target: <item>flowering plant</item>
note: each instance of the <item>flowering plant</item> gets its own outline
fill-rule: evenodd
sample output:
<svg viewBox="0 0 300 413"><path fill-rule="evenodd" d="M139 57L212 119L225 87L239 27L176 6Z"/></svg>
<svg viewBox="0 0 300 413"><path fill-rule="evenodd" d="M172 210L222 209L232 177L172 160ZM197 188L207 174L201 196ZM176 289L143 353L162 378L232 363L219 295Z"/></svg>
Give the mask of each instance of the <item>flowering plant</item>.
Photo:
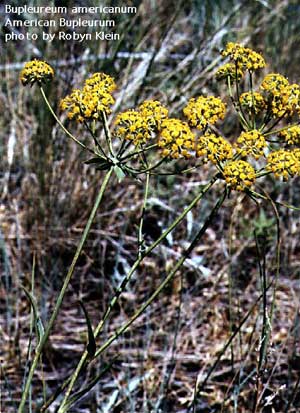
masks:
<svg viewBox="0 0 300 413"><path fill-rule="evenodd" d="M79 376L90 362L101 355L145 310L157 297L174 276L195 247L232 191L242 192L256 202L262 199L270 201L276 211L276 204L257 182L269 174L283 181L300 174L300 121L300 90L299 85L289 83L288 79L277 73L266 74L258 88L254 90L253 73L267 66L262 55L240 44L229 43L221 53L224 59L229 60L215 72L217 80L226 82L230 100L239 120L240 128L238 137L225 136L220 126L230 105L219 97L211 96L200 96L190 99L186 104L180 118L169 117L169 110L158 100L146 100L137 107L117 114L111 127L108 119L115 101L113 95L117 87L114 80L109 74L95 73L86 80L82 89L75 89L61 100L60 107L62 113L66 112L69 122L75 121L85 127L92 139L87 143L76 137L62 122L52 108L43 89L43 84L54 77L54 71L48 63L36 60L26 64L19 77L24 86L38 84L47 106L64 132L91 156L86 163L105 173L99 192L49 321L39 340L24 389L18 413L23 413L35 369L49 336L95 216L111 177L114 171L120 181L126 176L136 179L144 179L145 185L143 208L139 224L136 260L124 278L95 329L89 327L88 344L73 374L63 382L55 396L45 402L40 411L45 411L59 393L65 392L58 413L66 413L85 391L76 394L73 390ZM98 348L95 342L117 301L141 263L177 226L217 181L223 189L222 195L182 256L159 286L126 323ZM198 168L210 162L215 171L204 187L171 225L150 245L146 245L143 232L143 212L147 207L150 177L166 173L164 167L179 159L185 163L194 162L192 166L185 167L178 172L183 174L187 171ZM263 327L259 367L263 368L270 332L270 323L265 322ZM241 91L241 82L249 85L248 90ZM196 385L194 401L201 390ZM272 308L268 315L271 324L273 313ZM86 392L92 387L87 385Z"/></svg>

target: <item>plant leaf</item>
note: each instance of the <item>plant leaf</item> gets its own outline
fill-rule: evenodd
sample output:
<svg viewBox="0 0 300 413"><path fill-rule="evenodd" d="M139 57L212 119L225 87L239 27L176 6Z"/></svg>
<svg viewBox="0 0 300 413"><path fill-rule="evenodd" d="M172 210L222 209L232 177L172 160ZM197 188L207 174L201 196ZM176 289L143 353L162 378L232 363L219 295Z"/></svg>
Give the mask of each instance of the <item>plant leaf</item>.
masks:
<svg viewBox="0 0 300 413"><path fill-rule="evenodd" d="M25 287L21 286L21 287L25 293L32 307L34 316L34 322L35 322L38 339L39 344L44 334L44 327L41 319L39 315L38 310L37 304L34 297L32 295Z"/></svg>
<svg viewBox="0 0 300 413"><path fill-rule="evenodd" d="M86 161L84 161L85 164L94 166L96 169L103 170L109 169L110 165L111 164L104 159L97 157L93 157Z"/></svg>
<svg viewBox="0 0 300 413"><path fill-rule="evenodd" d="M96 343L92 327L88 313L82 301L80 299L79 303L84 313L86 320L87 327L88 331L88 338L87 351L90 358L92 358L94 355L96 351Z"/></svg>
<svg viewBox="0 0 300 413"><path fill-rule="evenodd" d="M117 177L119 182L120 182L124 179L125 175L124 171L118 166L116 164L114 167L114 171Z"/></svg>

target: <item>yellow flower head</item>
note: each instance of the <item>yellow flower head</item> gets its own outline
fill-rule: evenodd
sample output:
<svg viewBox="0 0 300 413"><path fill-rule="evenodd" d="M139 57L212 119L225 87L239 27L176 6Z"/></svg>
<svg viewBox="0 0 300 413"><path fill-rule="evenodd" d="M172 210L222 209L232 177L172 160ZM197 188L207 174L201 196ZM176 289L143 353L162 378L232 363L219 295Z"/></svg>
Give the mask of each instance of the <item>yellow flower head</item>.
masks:
<svg viewBox="0 0 300 413"><path fill-rule="evenodd" d="M104 94L100 97L98 94L91 91L77 89L75 89L71 92L72 93L61 100L60 105L61 110L67 110L68 114L67 115L69 119L75 119L76 121L81 123L85 121L92 120L97 120L101 118L101 112L111 113L110 107L114 102L113 97L109 94Z"/></svg>
<svg viewBox="0 0 300 413"><path fill-rule="evenodd" d="M223 80L223 79L227 80L228 77L233 80L239 80L241 79L243 75L243 71L239 65L235 65L234 63L227 63L221 66L220 66L215 75L217 80Z"/></svg>
<svg viewBox="0 0 300 413"><path fill-rule="evenodd" d="M54 70L49 64L44 61L38 60L36 59L26 63L20 74L20 80L24 86L28 84L33 85L36 81L40 85L45 82L53 79L54 75Z"/></svg>
<svg viewBox="0 0 300 413"><path fill-rule="evenodd" d="M285 111L285 116L291 116L296 110L300 113L299 111L300 107L299 105L300 101L300 89L299 85L295 84L292 84L282 89L281 94L281 100L283 107Z"/></svg>
<svg viewBox="0 0 300 413"><path fill-rule="evenodd" d="M250 113L254 113L257 114L262 111L266 108L266 103L264 98L260 93L256 92L250 93L252 92L244 92L240 97L240 103L245 110Z"/></svg>
<svg viewBox="0 0 300 413"><path fill-rule="evenodd" d="M294 176L300 173L300 163L299 159L296 155L296 151L290 151L281 149L270 153L267 158L267 162L266 169L269 171L273 172L276 178L281 178L282 176L283 180L287 180L290 176Z"/></svg>
<svg viewBox="0 0 300 413"><path fill-rule="evenodd" d="M167 118L168 114L168 109L163 106L159 101L149 100L145 100L138 108L138 110L145 119L146 117L149 127L154 131L159 131L161 128L161 124L163 120Z"/></svg>
<svg viewBox="0 0 300 413"><path fill-rule="evenodd" d="M231 159L233 156L233 149L230 143L223 138L215 135L214 133L208 132L200 137L196 147L196 152L197 156L205 156L211 161L215 164L227 160Z"/></svg>
<svg viewBox="0 0 300 413"><path fill-rule="evenodd" d="M189 127L187 123L177 119L171 118L163 121L161 125L161 130L158 142L158 146L162 149L162 157L170 157L175 159L180 158L187 158L191 157L191 153L195 148L195 137Z"/></svg>
<svg viewBox="0 0 300 413"><path fill-rule="evenodd" d="M289 86L289 83L287 79L283 76L277 73L271 73L267 75L266 75L262 82L261 87L262 89L272 95L278 95L283 87Z"/></svg>
<svg viewBox="0 0 300 413"><path fill-rule="evenodd" d="M298 125L294 125L296 126L292 126L287 129L283 130L284 131L279 132L279 136L285 140L285 142L291 145L293 145L300 144L300 126Z"/></svg>
<svg viewBox="0 0 300 413"><path fill-rule="evenodd" d="M205 97L201 96L196 99L190 99L187 105L183 110L184 115L186 116L188 120L190 125L199 129L203 129L209 124L214 124L220 119L224 119L226 110L226 106L225 105L220 98L212 96Z"/></svg>
<svg viewBox="0 0 300 413"><path fill-rule="evenodd" d="M241 67L252 71L261 68L265 67L266 65L265 61L261 54L258 53L249 48L247 48L238 43L229 42L226 46L226 49L221 52L222 56L225 57L229 56L232 61L233 61Z"/></svg>
<svg viewBox="0 0 300 413"><path fill-rule="evenodd" d="M237 190L242 191L251 186L255 181L256 176L254 168L247 162L242 160L237 160L235 161L231 161L226 164L224 168L223 174L227 184L233 189Z"/></svg>
<svg viewBox="0 0 300 413"><path fill-rule="evenodd" d="M68 111L68 119L74 119L79 122L84 122L84 121L101 119L101 112L111 113L110 106L114 104L114 99L110 93L115 89L115 84L113 78L103 73L96 73L86 80L83 89L74 89L70 94L60 101L60 109Z"/></svg>
<svg viewBox="0 0 300 413"><path fill-rule="evenodd" d="M264 136L260 132L256 130L251 130L253 131L242 132L237 139L235 146L239 154L244 157L248 155L252 155L253 157L257 159L261 156L264 155L263 150L267 145Z"/></svg>
<svg viewBox="0 0 300 413"><path fill-rule="evenodd" d="M278 118L284 116L290 116L299 108L299 104L300 90L298 85L294 84L290 85L287 79L283 76L279 74L275 73L271 73L266 76L263 81L261 85L261 89L267 93L267 97L270 110L273 117Z"/></svg>
<svg viewBox="0 0 300 413"><path fill-rule="evenodd" d="M86 80L84 84L84 88L87 90L92 90L93 92L97 92L102 94L106 92L107 93L111 93L116 89L116 85L114 79L110 76L104 73L100 72L95 72L91 77Z"/></svg>
<svg viewBox="0 0 300 413"><path fill-rule="evenodd" d="M116 128L114 135L121 139L125 139L133 142L134 145L136 145L147 142L152 137L150 128L146 118L139 112L134 110L128 110L118 115L115 122Z"/></svg>

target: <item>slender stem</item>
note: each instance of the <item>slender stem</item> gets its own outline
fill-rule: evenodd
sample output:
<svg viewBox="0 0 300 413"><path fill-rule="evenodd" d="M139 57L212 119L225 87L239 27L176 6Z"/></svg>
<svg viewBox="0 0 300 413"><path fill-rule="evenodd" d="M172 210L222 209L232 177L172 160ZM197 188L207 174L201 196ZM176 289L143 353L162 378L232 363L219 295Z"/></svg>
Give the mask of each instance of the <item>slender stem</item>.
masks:
<svg viewBox="0 0 300 413"><path fill-rule="evenodd" d="M199 201L204 195L213 185L217 181L217 176L214 176L211 180L200 192L182 213L173 222L153 244L148 247L144 253L135 261L127 275L123 279L119 287L116 291L114 296L111 300L102 318L98 324L94 332L95 339L97 338L112 310L117 302L119 297L125 288L138 267L145 257L149 255L167 236L185 217L188 213ZM64 390L68 384L68 387L65 396L60 407L59 413L64 411L62 408L67 404L67 400L78 377L82 368L84 365L88 357L88 353L86 350L82 355L82 356L72 376L69 378L62 384L61 389ZM41 411L44 411L50 405L48 403L42 407ZM51 398L51 403L55 399Z"/></svg>
<svg viewBox="0 0 300 413"><path fill-rule="evenodd" d="M146 168L147 169L140 170L130 167L126 166L126 170L127 169L133 173L137 175L138 175L142 174L147 173L155 169L163 163L166 159L166 157L165 157L160 160L160 161L153 165Z"/></svg>
<svg viewBox="0 0 300 413"><path fill-rule="evenodd" d="M240 119L242 125L245 130L249 129L248 128L248 124L246 120L241 112L239 107L239 103L237 104L234 98L231 85L230 77L228 76L227 80L228 92L232 103ZM236 82L238 82L237 79Z"/></svg>
<svg viewBox="0 0 300 413"><path fill-rule="evenodd" d="M252 128L255 129L256 129L255 114L255 104L254 97L253 84L252 71L249 70L249 79L251 95L252 105Z"/></svg>
<svg viewBox="0 0 300 413"><path fill-rule="evenodd" d="M104 129L105 135L107 142L109 151L112 157L115 158L115 156L112 145L112 141L110 129L109 130L106 114L104 111L101 111L101 113Z"/></svg>
<svg viewBox="0 0 300 413"><path fill-rule="evenodd" d="M157 297L175 275L179 269L190 255L202 236L203 236L222 205L226 197L227 193L227 189L225 189L223 194L214 207L203 225L196 235L192 242L182 255L182 257L178 260L173 269L168 275L161 283L151 296L147 300L124 325L117 329L115 333L97 350L95 354L94 359L100 355L123 333L130 327L133 322L141 316L141 315L147 308Z"/></svg>
<svg viewBox="0 0 300 413"><path fill-rule="evenodd" d="M140 220L138 232L138 259L139 259L143 256L144 250L144 241L143 232L144 218L149 191L149 187L150 175L149 173L146 173L145 191Z"/></svg>
<svg viewBox="0 0 300 413"><path fill-rule="evenodd" d="M236 61L235 65L236 75L236 82L235 80L236 89L237 103L239 108L240 114L242 118L246 124L247 126L248 131L251 127L249 124L242 107L240 100L240 92L239 83L237 79L238 79L238 65Z"/></svg>
<svg viewBox="0 0 300 413"><path fill-rule="evenodd" d="M123 161L135 156L141 153L143 153L147 151L156 147L157 147L157 144L154 144L137 151L133 151L129 153L120 159L120 162L124 162Z"/></svg>
<svg viewBox="0 0 300 413"><path fill-rule="evenodd" d="M49 110L61 128L70 138L84 149L94 154L96 154L93 150L89 148L81 142L73 135L68 131L59 119L51 106L45 93L42 86L41 85L40 89L42 96Z"/></svg>
<svg viewBox="0 0 300 413"><path fill-rule="evenodd" d="M263 362L264 364L267 348L267 340L269 327L268 324L267 297L266 286L267 286L266 275L266 256L264 243L262 246L262 252L260 247L258 237L256 229L254 232L255 238L256 250L258 262L259 271L261 286L263 301L263 323L261 335L260 349L260 353L258 365L258 376L262 370Z"/></svg>
<svg viewBox="0 0 300 413"><path fill-rule="evenodd" d="M47 326L38 346L37 346L34 358L30 369L28 375L20 404L18 409L18 413L23 413L28 394L31 384L34 373L41 355L44 347L47 341L54 323L57 317L58 313L63 301L64 297L72 276L78 259L81 253L97 211L103 196L105 190L112 172L112 167L107 173L103 181L99 192L90 215L79 243L72 262L69 269L60 292L58 297L53 311Z"/></svg>
<svg viewBox="0 0 300 413"><path fill-rule="evenodd" d="M100 156L106 159L108 159L108 158L105 153L101 146L101 145L97 138L95 134L95 120L93 120L92 125L92 127L91 128L87 121L84 121L84 124L92 137L95 145L97 149L98 149L100 153L99 154ZM102 156L100 154L101 152Z"/></svg>
<svg viewBox="0 0 300 413"><path fill-rule="evenodd" d="M291 125L286 126L280 129L273 131L269 129L267 132L263 133L264 136L267 136L271 134L275 134L288 129L294 126L296 126L300 124L300 122L297 122ZM274 124L272 128L276 125Z"/></svg>

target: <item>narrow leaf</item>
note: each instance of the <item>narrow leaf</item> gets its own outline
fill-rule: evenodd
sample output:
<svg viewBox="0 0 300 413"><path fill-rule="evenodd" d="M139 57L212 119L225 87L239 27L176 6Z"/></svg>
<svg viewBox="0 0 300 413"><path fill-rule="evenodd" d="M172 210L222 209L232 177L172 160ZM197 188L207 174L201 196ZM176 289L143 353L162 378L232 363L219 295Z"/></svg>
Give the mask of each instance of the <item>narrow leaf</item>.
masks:
<svg viewBox="0 0 300 413"><path fill-rule="evenodd" d="M119 182L121 182L124 178L125 177L125 173L123 171L119 166L115 165L114 167L114 171L117 177Z"/></svg>
<svg viewBox="0 0 300 413"><path fill-rule="evenodd" d="M94 355L96 351L96 343L92 327L88 313L82 301L80 299L79 303L84 313L86 320L87 327L88 331L88 338L87 351L90 358L92 358Z"/></svg>
<svg viewBox="0 0 300 413"><path fill-rule="evenodd" d="M44 334L44 327L41 319L39 315L38 310L37 304L34 297L33 296L25 287L21 286L21 287L25 293L32 307L34 316L34 320L36 327L38 339L39 343L40 343L42 338Z"/></svg>
<svg viewBox="0 0 300 413"><path fill-rule="evenodd" d="M96 167L98 169L104 170L109 168L110 167L110 163L109 163L104 159L98 157L95 157L91 158L86 161L83 162L88 165L92 165Z"/></svg>

